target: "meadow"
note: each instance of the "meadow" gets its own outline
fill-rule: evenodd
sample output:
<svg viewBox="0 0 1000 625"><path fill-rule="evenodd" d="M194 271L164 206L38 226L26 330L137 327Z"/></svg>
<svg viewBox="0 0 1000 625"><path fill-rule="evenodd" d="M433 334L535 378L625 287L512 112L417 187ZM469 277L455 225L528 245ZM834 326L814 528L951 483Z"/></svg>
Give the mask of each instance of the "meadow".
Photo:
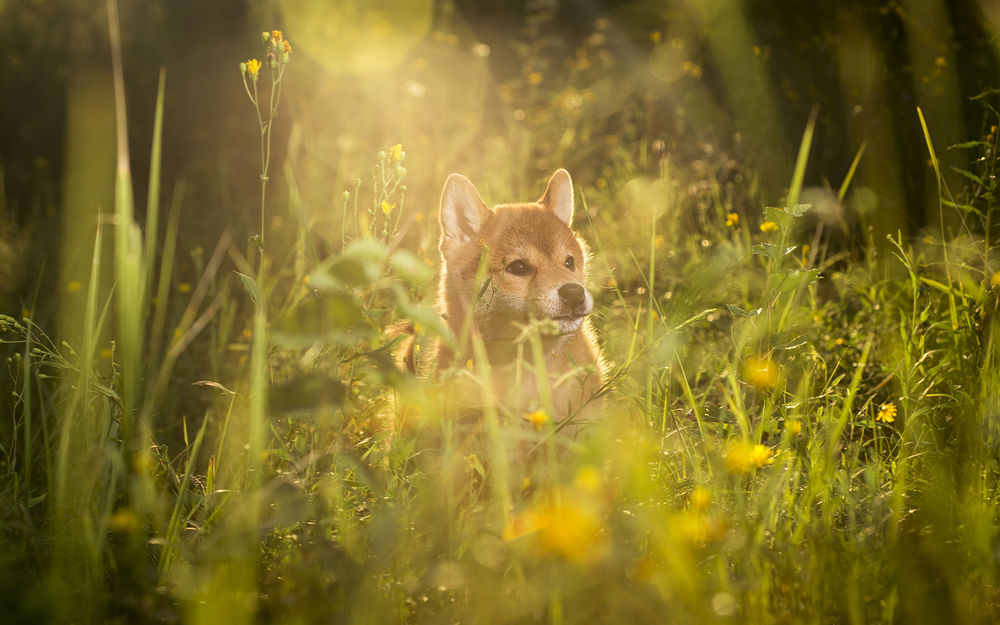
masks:
<svg viewBox="0 0 1000 625"><path fill-rule="evenodd" d="M1000 90L961 94L979 114L978 133L941 145L942 122L914 105L911 122L927 182L916 211L930 215L918 231L891 215L885 145L852 126L850 159L832 171L815 171L820 142L846 132L819 108L793 122L768 112L768 101L734 114L752 130L712 140L725 115L703 82L711 70L680 37L651 28L640 36L650 82L634 86L630 59L613 56L614 23L603 17L588 24L581 45L554 52L511 45L518 69L493 89L488 105L469 94L491 83L486 61L501 50L437 26L410 42L392 24L364 23L394 45L367 56L357 38L329 44L305 8L286 12L286 22L251 37L229 75L248 151L240 160L244 216L228 227L186 238L184 210L206 209L182 180L160 180L169 73L159 72L142 194L134 192L117 10L109 1L116 146L113 206L100 209L62 244L87 251L51 292L1 304L0 341L11 381L0 445L0 608L9 622L232 623L992 623L1000 620L1000 318L1000 257L994 236ZM455 339L434 311L439 270L437 203L445 175L461 167L491 203L537 198L552 170L569 167L576 186L575 228L589 244L595 327L610 367L599 423L574 439L548 418L551 406L519 414L491 404L473 419L457 419L448 380L460 379L490 396L489 364L477 358L427 381L396 366L400 323L414 323L418 352ZM304 49L370 73L376 65L395 63L386 78L323 83ZM759 144L773 125L794 139L787 152ZM530 351L547 327L534 323L518 339ZM745 88L728 68L715 77L736 93ZM337 136L322 125L332 117L356 133ZM665 84L686 92L672 100L650 95ZM758 73L768 53L752 48Z"/></svg>

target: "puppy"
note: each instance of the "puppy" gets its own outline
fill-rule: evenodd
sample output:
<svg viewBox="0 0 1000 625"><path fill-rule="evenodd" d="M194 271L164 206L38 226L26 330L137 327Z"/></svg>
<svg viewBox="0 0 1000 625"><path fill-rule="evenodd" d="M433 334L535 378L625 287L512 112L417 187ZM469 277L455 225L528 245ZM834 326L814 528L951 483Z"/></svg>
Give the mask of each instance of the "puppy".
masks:
<svg viewBox="0 0 1000 625"><path fill-rule="evenodd" d="M455 347L440 346L437 356L438 369L476 364L474 343L481 342L480 356L485 354L491 373L493 393L502 408L514 413L538 415L540 410L555 423L571 418L576 426L596 414L595 403L603 388L606 367L589 318L595 302L585 283L589 252L585 243L571 228L574 209L574 194L570 174L561 168L553 174L544 193L538 201L488 206L469 179L454 173L445 181L440 210L442 272L438 291L440 312L457 340Z"/></svg>

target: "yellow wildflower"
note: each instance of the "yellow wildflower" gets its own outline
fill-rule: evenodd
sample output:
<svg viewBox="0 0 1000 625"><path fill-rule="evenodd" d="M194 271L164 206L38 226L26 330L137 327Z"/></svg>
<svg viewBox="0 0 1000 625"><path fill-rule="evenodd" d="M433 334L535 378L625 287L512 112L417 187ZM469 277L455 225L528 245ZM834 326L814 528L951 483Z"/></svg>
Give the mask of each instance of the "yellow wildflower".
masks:
<svg viewBox="0 0 1000 625"><path fill-rule="evenodd" d="M390 150L390 160L393 162L400 162L403 158L405 154L403 151L401 144L395 144Z"/></svg>
<svg viewBox="0 0 1000 625"><path fill-rule="evenodd" d="M396 203L391 204L384 200L381 204L381 209L384 215L388 216L396 206Z"/></svg>
<svg viewBox="0 0 1000 625"><path fill-rule="evenodd" d="M114 513L109 520L109 526L113 531L121 533L126 533L135 529L138 524L138 519L134 512L127 508L121 508Z"/></svg>
<svg viewBox="0 0 1000 625"><path fill-rule="evenodd" d="M774 454L773 450L766 446L761 444L755 444L750 453L751 464L756 468L761 468L767 465L773 464L774 460Z"/></svg>
<svg viewBox="0 0 1000 625"><path fill-rule="evenodd" d="M897 414L897 408L895 404L891 402L888 402L881 405L876 416L876 421L881 421L887 423L893 423Z"/></svg>
<svg viewBox="0 0 1000 625"><path fill-rule="evenodd" d="M540 430L549 420L549 418L544 411L539 409L533 412L524 414L524 419L528 421L536 430Z"/></svg>
<svg viewBox="0 0 1000 625"><path fill-rule="evenodd" d="M770 232L777 231L779 227L778 224L772 221L764 221L759 227L761 232L767 233Z"/></svg>
<svg viewBox="0 0 1000 625"><path fill-rule="evenodd" d="M281 30L273 30L271 36L272 40L276 45L283 40L283 35Z"/></svg>
<svg viewBox="0 0 1000 625"><path fill-rule="evenodd" d="M780 374L778 365L767 356L751 356L745 360L743 368L743 376L746 381L759 390L766 391L772 390L778 383Z"/></svg>
<svg viewBox="0 0 1000 625"><path fill-rule="evenodd" d="M575 485L583 490L591 492L595 492L599 490L602 482L601 474L597 468L591 465L585 465L577 470L575 477Z"/></svg>
<svg viewBox="0 0 1000 625"><path fill-rule="evenodd" d="M789 420L786 425L786 429L793 435L797 435L801 433L802 429L802 422L798 420Z"/></svg>
<svg viewBox="0 0 1000 625"><path fill-rule="evenodd" d="M543 79L543 75L539 72L531 72L528 77L528 82L532 85L537 85L541 83Z"/></svg>
<svg viewBox="0 0 1000 625"><path fill-rule="evenodd" d="M288 55L292 52L292 48L289 41L285 40L283 43L283 53L284 55Z"/></svg>
<svg viewBox="0 0 1000 625"><path fill-rule="evenodd" d="M739 224L739 217L738 213L733 212L726 215L726 224L729 228L735 226Z"/></svg>
<svg viewBox="0 0 1000 625"><path fill-rule="evenodd" d="M990 279L990 288L1000 288L1000 271L996 271L998 272L993 273Z"/></svg>
<svg viewBox="0 0 1000 625"><path fill-rule="evenodd" d="M508 542L535 532L540 528L542 521L538 514L529 511L522 514L516 515L507 520L501 534L502 541Z"/></svg>
<svg viewBox="0 0 1000 625"><path fill-rule="evenodd" d="M602 531L601 521L596 511L579 505L563 502L543 507L537 518L539 522L539 546L543 551L559 555L571 561L579 563L601 559L607 551L606 538Z"/></svg>
<svg viewBox="0 0 1000 625"><path fill-rule="evenodd" d="M692 491L689 497L691 507L697 510L701 510L707 507L711 502L711 492L706 488L702 486L697 486Z"/></svg>
<svg viewBox="0 0 1000 625"><path fill-rule="evenodd" d="M82 283L78 280L73 280L68 283L66 287L68 292L73 293L77 292L81 289Z"/></svg>
<svg viewBox="0 0 1000 625"><path fill-rule="evenodd" d="M748 441L742 440L729 444L724 454L724 465L729 472L739 474L746 473L774 463L773 450L762 444L752 444Z"/></svg>
<svg viewBox="0 0 1000 625"><path fill-rule="evenodd" d="M178 291L182 293L189 293L191 290L191 284L186 282L182 282L178 284Z"/></svg>
<svg viewBox="0 0 1000 625"><path fill-rule="evenodd" d="M247 61L246 63L247 71L250 75L251 79L256 80L257 76L258 76L261 65L260 61L254 58Z"/></svg>

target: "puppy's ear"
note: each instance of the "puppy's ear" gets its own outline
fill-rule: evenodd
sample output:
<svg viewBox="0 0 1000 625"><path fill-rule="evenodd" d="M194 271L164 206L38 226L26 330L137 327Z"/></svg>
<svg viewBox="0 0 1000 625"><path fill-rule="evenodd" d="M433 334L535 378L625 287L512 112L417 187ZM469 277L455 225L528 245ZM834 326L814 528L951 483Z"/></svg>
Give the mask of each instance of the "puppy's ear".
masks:
<svg viewBox="0 0 1000 625"><path fill-rule="evenodd" d="M457 174L451 174L446 181L443 189L439 216L441 228L440 248L443 254L453 245L465 242L477 237L483 225L492 213L472 183L464 176Z"/></svg>
<svg viewBox="0 0 1000 625"><path fill-rule="evenodd" d="M559 169L553 174L543 195L539 202L544 208L552 213L567 225L571 225L574 211L574 196L571 178L568 172L564 169Z"/></svg>

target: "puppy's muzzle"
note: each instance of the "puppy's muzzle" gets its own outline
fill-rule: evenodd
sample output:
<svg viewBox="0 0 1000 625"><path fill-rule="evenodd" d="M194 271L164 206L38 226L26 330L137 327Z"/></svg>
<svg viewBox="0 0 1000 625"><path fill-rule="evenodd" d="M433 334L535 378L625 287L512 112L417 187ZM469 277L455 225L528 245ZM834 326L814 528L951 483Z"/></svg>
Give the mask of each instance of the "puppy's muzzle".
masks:
<svg viewBox="0 0 1000 625"><path fill-rule="evenodd" d="M558 293L561 303L573 314L577 314L577 309L582 308L586 298L586 291L582 285L575 283L565 283L558 289Z"/></svg>

